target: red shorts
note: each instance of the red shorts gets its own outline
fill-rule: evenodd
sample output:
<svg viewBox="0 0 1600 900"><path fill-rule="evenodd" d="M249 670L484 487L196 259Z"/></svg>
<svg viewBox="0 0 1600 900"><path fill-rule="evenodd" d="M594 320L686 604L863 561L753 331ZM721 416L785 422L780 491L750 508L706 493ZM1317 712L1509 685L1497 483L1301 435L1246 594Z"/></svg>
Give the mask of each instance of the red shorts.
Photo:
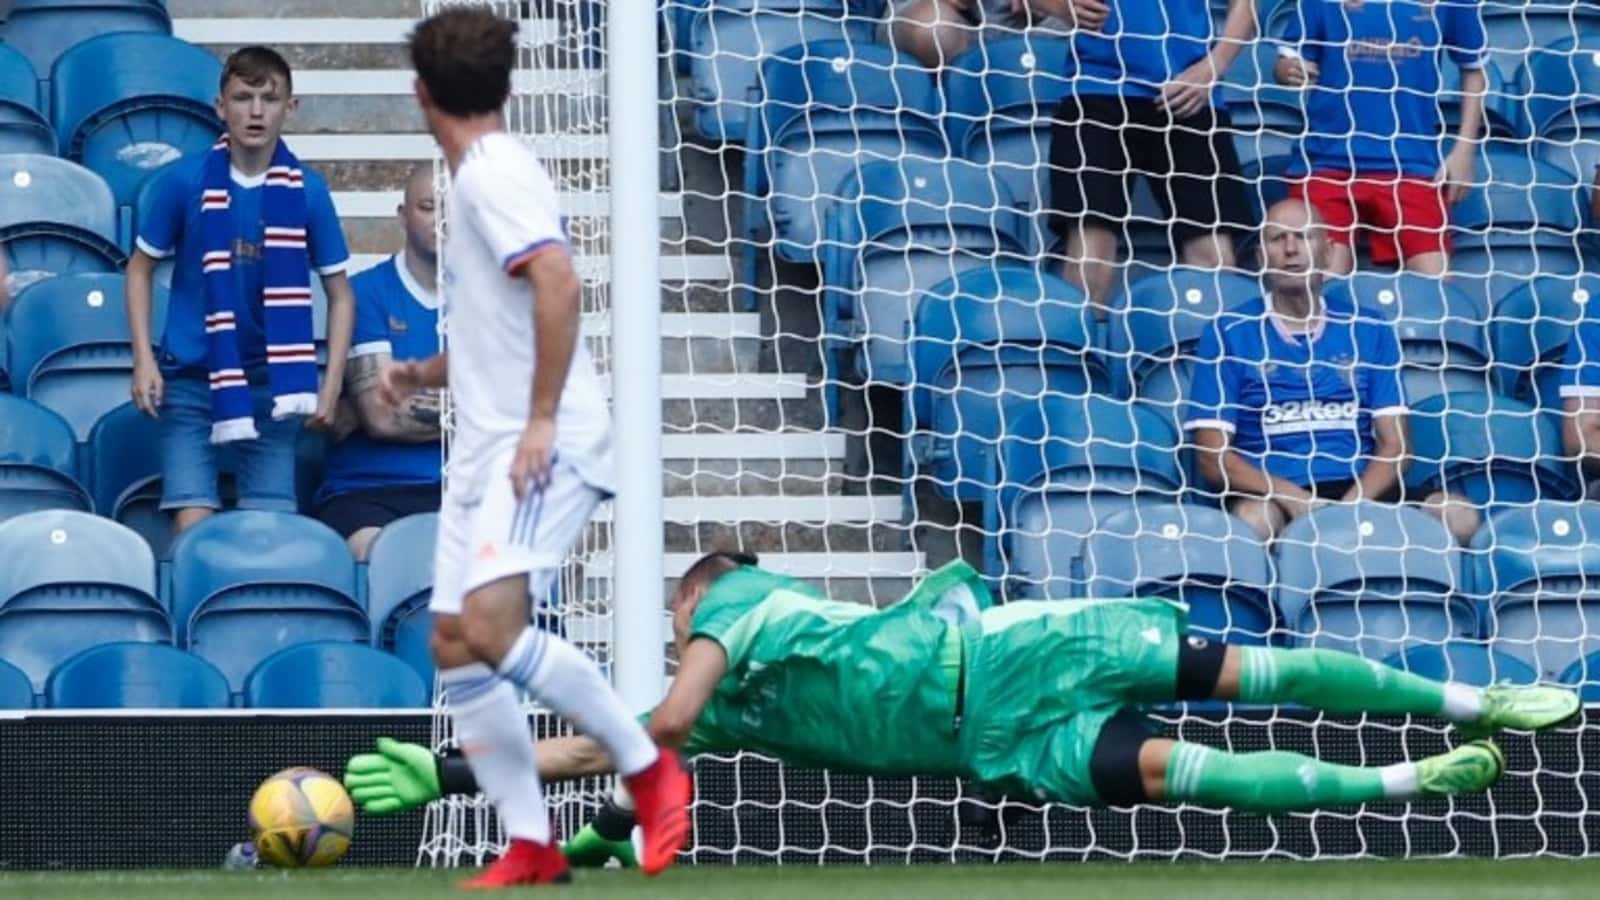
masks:
<svg viewBox="0 0 1600 900"><path fill-rule="evenodd" d="M1391 265L1424 253L1449 251L1448 215L1442 187L1430 179L1410 176L1361 177L1334 171L1316 171L1306 181L1293 185L1290 196L1307 199L1324 219L1331 241L1347 246L1353 243L1353 231L1359 228L1368 241L1373 262Z"/></svg>

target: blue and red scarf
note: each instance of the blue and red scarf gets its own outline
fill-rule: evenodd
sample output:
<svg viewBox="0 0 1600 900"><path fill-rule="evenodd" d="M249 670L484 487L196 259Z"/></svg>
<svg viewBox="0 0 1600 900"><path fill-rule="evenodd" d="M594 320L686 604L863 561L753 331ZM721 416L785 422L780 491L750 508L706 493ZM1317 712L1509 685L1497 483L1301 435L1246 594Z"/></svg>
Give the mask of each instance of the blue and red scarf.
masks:
<svg viewBox="0 0 1600 900"><path fill-rule="evenodd" d="M240 297L231 270L235 231L230 212L231 159L226 135L211 149L205 165L201 220L204 242L203 270L207 305L206 327L213 420L211 442L218 443L258 438L252 399L237 338L236 318L258 300L264 308L264 327L274 420L316 413L318 380L307 242L307 206L300 163L281 140L275 149L263 188L263 286L261 298Z"/></svg>

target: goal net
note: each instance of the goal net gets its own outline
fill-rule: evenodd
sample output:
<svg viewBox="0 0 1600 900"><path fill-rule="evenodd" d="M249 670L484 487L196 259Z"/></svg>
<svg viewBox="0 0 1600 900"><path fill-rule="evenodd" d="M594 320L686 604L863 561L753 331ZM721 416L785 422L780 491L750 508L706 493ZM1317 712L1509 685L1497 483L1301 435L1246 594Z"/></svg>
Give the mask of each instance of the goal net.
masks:
<svg viewBox="0 0 1600 900"><path fill-rule="evenodd" d="M661 235L666 584L703 551L739 546L845 600L892 604L919 575L957 556L978 565L1004 600L1163 595L1187 602L1197 632L1233 642L1335 647L1434 677L1476 682L1551 680L1592 687L1600 523L1567 436L1587 433L1562 407L1600 392L1580 326L1599 283L1589 207L1600 143L1600 14L1581 4L1404 4L1416 17L1373 20L1395 4L1265 2L1230 14L1221 2L1120 3L1096 44L1058 22L1018 23L1009 3L974 1L963 18L904 24L938 5L867 0L668 0L660 5ZM1334 858L1351 856L1585 854L1592 725L1541 736L1507 738L1512 773L1486 798L1264 818L1193 809L1081 810L1001 796L943 779L879 779L794 769L750 753L698 759L693 860L810 862L1022 858ZM562 192L586 285L587 337L607 366L606 5L579 0L487 4L521 20L524 49L509 118L543 155ZM1166 733L1237 750L1292 749L1351 764L1381 764L1442 751L1454 738L1440 723L1199 704L1156 712ZM609 660L610 573L629 560L601 523L563 581L558 616L577 641ZM1300 189L1309 167L1316 206L1332 227L1341 201L1359 223L1345 242L1355 274L1328 278L1297 321L1294 285L1319 232L1288 211L1277 234L1259 227L1274 204ZM431 808L421 862L457 865L497 852L501 836L482 802L454 800ZM1160 124L1150 66L1219 44L1238 52L1184 120ZM1242 492L1249 476L1205 460L1196 441L1222 439L1275 480L1264 502L1224 496L1218 469ZM551 799L565 829L583 820L605 785L563 788ZM1380 174L1364 183L1326 174L1339 150ZM1360 488L1364 472L1400 446L1398 472ZM1397 256L1422 269L1447 251L1450 278L1396 271ZM1317 64L1319 85L1281 84L1304 63ZM1089 218L1061 217L1075 189ZM1082 120L1110 115L1118 124L1095 134ZM1104 79L1106 49L1128 74ZM1074 85L1097 99L1071 105ZM1157 27L1131 10L1156 8ZM1108 140L1124 162L1107 167Z"/></svg>

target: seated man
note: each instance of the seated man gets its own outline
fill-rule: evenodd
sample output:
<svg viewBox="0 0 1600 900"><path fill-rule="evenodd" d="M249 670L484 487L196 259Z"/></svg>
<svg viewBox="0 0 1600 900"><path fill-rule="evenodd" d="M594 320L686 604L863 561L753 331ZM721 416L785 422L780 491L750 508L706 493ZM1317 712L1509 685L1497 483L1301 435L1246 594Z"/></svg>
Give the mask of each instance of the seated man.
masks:
<svg viewBox="0 0 1600 900"><path fill-rule="evenodd" d="M1587 499L1600 499L1600 301L1584 303L1582 317L1567 344L1560 395L1563 400L1563 443L1566 456L1577 458L1586 487Z"/></svg>
<svg viewBox="0 0 1600 900"><path fill-rule="evenodd" d="M1431 758L1376 767L1341 766L1292 752L1235 753L1154 735L1140 709L1148 705L1207 698L1258 704L1293 703L1333 713L1441 716L1478 739L1503 728L1540 729L1568 720L1582 709L1576 693L1557 687L1501 685L1483 689L1434 681L1333 650L1217 645L1187 634L1186 606L1161 599L1019 602L992 608L981 575L959 560L931 574L902 602L884 609L828 599L803 582L757 568L754 557L717 551L694 563L682 577L671 602L679 667L665 698L648 717L651 737L689 753L755 751L794 764L872 775L957 776L999 794L1086 806L1179 803L1268 813L1482 792L1503 774L1504 758L1495 744L1481 738ZM446 791L476 792L464 765L438 761L427 748L382 740L378 753L355 756L348 764L344 782L367 813L386 814L421 805ZM544 739L536 746L540 775L547 781L608 773L613 764L592 737Z"/></svg>
<svg viewBox="0 0 1600 900"><path fill-rule="evenodd" d="M1226 311L1200 341L1185 427L1192 432L1201 476L1227 495L1227 509L1250 524L1266 542L1292 522L1325 501L1399 500L1408 450L1407 409L1401 388L1399 339L1392 324L1353 308L1329 305L1322 293L1322 266L1327 250L1326 228L1304 200L1279 201L1268 212L1261 243L1266 302ZM1480 517L1471 504L1440 491L1427 496L1423 508L1441 518L1459 543L1468 541L1477 529Z"/></svg>
<svg viewBox="0 0 1600 900"><path fill-rule="evenodd" d="M326 472L313 515L346 537L357 560L365 560L372 542L385 524L414 513L438 512L442 496L439 391L418 392L402 407L392 407L381 398L380 373L391 360L425 359L439 353L439 302L435 292L437 253L432 165L420 165L410 175L397 213L405 234L405 248L383 263L357 275L351 282L356 304L353 344L346 370L346 399L326 462Z"/></svg>
<svg viewBox="0 0 1600 900"><path fill-rule="evenodd" d="M1044 18L1046 14L1042 9L1030 13L1030 0L897 0L884 27L884 42L911 55L927 67L936 69L961 55L979 39L994 40L1018 36L1032 24L1049 22L1048 27L1060 27L1054 22ZM1079 0L1086 5L1099 6L1099 0ZM1033 4L1036 8L1049 4Z"/></svg>

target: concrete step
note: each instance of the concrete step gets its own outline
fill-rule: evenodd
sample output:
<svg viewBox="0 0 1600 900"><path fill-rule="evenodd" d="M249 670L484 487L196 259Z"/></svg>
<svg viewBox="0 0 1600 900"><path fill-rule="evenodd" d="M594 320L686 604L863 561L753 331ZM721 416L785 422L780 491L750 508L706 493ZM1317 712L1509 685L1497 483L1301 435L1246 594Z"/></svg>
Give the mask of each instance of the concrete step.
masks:
<svg viewBox="0 0 1600 900"><path fill-rule="evenodd" d="M660 260L661 280L666 283L695 283L726 284L732 280L732 266L726 255L697 254L693 255L663 255ZM607 255L584 254L576 257L575 267L580 277L587 282L597 283L609 279L610 259ZM350 271L356 273L383 262L392 252L352 253ZM724 288L720 292L721 301L709 311L726 313L732 306ZM396 241L388 246L398 247L400 242Z"/></svg>
<svg viewBox="0 0 1600 900"><path fill-rule="evenodd" d="M342 218L392 218L403 197L401 190L361 191L347 191L335 190L331 192L336 210ZM610 197L608 191L580 191L558 193L559 208L567 217L602 218L610 216ZM682 212L681 194L663 192L658 199L660 214L663 218L678 218Z"/></svg>
<svg viewBox="0 0 1600 900"><path fill-rule="evenodd" d="M812 580L883 578L915 578L925 573L922 554L913 552L789 552L774 550L763 554L761 564L766 568L799 578ZM702 550L694 552L668 552L663 559L663 574L670 579L678 579L704 553L715 548L708 546ZM585 570L587 575L608 577L616 565L612 553L596 553L586 561Z"/></svg>
<svg viewBox="0 0 1600 900"><path fill-rule="evenodd" d="M763 496L670 496L663 498L663 521L676 524L787 523L899 522L902 504L899 495L855 496L832 496L820 495L800 496L767 495ZM596 516L596 521L612 522L612 504L603 504Z"/></svg>
<svg viewBox="0 0 1600 900"><path fill-rule="evenodd" d="M434 160L438 152L432 135L423 132L393 132L389 133L340 134L290 133L284 138L303 162L373 161L414 163ZM541 160L554 161L604 160L609 153L605 135L533 135L528 137L530 148Z"/></svg>
<svg viewBox="0 0 1600 900"><path fill-rule="evenodd" d="M794 497L844 493L860 480L845 476L843 464L829 460L735 460L698 459L694 460L665 460L664 488L666 496L687 496L701 498L717 496L776 496Z"/></svg>
<svg viewBox="0 0 1600 900"><path fill-rule="evenodd" d="M787 431L783 432L759 432L667 433L663 435L663 457L668 460L784 460L791 459L814 460L842 460L844 455L846 437L842 434L813 431Z"/></svg>
<svg viewBox="0 0 1600 900"><path fill-rule="evenodd" d="M254 0L167 0L166 5L170 15L176 20L207 17L266 18L305 18L326 16L332 13L352 18L400 18L417 16L421 8L419 0L277 0L267 5Z"/></svg>

